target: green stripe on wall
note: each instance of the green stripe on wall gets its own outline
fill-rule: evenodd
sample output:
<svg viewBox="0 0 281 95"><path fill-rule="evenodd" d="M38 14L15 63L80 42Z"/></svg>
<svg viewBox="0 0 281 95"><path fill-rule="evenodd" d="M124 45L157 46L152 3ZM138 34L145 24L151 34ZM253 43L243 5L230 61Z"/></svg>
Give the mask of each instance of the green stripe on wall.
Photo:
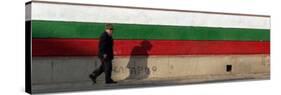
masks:
<svg viewBox="0 0 281 95"><path fill-rule="evenodd" d="M128 24L118 24L114 24L114 33L113 37L116 39L137 39L160 40L228 40L251 41L270 41L270 30L266 29L255 29L233 28L229 28L209 27L205 27L183 26L177 26L155 25L150 25ZM32 20L32 34L33 38L99 38L100 33L104 31L104 23L96 23L76 22L54 21Z"/></svg>

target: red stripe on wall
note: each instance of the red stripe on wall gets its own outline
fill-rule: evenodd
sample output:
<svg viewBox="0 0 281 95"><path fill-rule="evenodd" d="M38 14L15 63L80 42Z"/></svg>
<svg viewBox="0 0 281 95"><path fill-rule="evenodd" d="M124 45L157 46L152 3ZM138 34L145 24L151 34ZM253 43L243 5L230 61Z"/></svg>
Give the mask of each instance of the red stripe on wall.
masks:
<svg viewBox="0 0 281 95"><path fill-rule="evenodd" d="M119 56L138 55L185 55L218 54L269 54L270 50L270 42L266 41L261 42L257 42L251 41L252 42L242 41L193 41L187 40L185 41L181 40L177 41L165 40L145 40L147 41L141 40L114 40L114 47L115 55ZM98 40L90 39L32 39L32 55L35 56L93 56L97 55L98 51Z"/></svg>

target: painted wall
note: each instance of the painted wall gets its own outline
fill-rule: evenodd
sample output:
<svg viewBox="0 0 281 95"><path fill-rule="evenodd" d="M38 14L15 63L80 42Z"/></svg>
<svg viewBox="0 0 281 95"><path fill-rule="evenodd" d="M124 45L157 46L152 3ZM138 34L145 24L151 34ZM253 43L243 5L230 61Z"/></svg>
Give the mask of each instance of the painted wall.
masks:
<svg viewBox="0 0 281 95"><path fill-rule="evenodd" d="M121 81L125 79L147 79L147 80L160 78L165 79L191 76L210 75L230 75L256 73L270 73L269 53L270 53L270 16L228 14L216 13L168 10L160 10L140 8L131 8L103 6L80 5L74 4L60 4L33 2L25 7L32 12L26 16L26 21L31 21L32 29L32 82L34 85L45 84L90 81L87 76L100 64L96 57L97 51L98 37L103 30L105 22L114 24L114 33L115 45L114 50L116 56L113 67L114 68L113 77L116 80ZM226 69L226 65L232 65L232 71L227 73Z"/></svg>

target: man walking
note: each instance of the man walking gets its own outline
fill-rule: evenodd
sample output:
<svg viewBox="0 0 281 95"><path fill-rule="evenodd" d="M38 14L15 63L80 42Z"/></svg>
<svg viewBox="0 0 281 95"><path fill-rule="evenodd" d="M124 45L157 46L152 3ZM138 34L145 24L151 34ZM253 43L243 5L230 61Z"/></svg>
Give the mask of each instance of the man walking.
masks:
<svg viewBox="0 0 281 95"><path fill-rule="evenodd" d="M96 78L104 72L105 74L105 81L107 84L112 83L118 83L111 79L112 65L112 60L114 59L113 50L113 40L112 36L113 28L112 24L106 24L105 26L105 30L101 35L99 39L99 49L98 56L101 62L101 66L97 69L93 71L93 73L89 75L89 76L93 82L94 83L96 83Z"/></svg>

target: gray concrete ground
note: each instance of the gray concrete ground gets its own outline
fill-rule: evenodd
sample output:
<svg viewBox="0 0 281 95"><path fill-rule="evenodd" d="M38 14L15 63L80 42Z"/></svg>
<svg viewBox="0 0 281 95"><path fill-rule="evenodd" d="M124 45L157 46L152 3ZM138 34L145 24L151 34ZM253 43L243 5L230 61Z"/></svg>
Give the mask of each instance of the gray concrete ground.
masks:
<svg viewBox="0 0 281 95"><path fill-rule="evenodd" d="M78 91L97 90L101 90L118 89L129 88L150 87L160 86L179 85L191 84L206 83L223 82L230 81L230 82L234 81L255 80L270 79L270 74L268 73L258 73L254 74L240 74L224 75L220 75L190 76L178 78L164 78L166 79L161 78L157 78L146 80L147 79L137 80L124 80L120 81L119 80L117 84L105 84L104 81L99 81L95 84L91 84L93 83L91 81L87 81L63 83L43 84L37 84L32 86L32 89L33 93L48 93L57 92L74 91Z"/></svg>

